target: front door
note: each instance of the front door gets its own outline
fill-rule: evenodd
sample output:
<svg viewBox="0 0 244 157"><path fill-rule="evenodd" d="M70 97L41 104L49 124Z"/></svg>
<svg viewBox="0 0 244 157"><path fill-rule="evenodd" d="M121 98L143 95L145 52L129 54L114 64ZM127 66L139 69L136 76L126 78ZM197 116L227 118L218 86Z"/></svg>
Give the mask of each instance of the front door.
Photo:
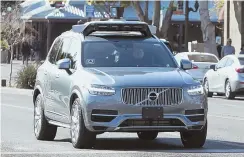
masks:
<svg viewBox="0 0 244 157"><path fill-rule="evenodd" d="M209 81L209 85L211 90L210 91L214 92L218 92L219 88L220 88L221 84L219 81L220 73L224 67L228 59L229 58L225 57L223 59L219 61L220 62L216 65L216 69L213 73L212 76Z"/></svg>
<svg viewBox="0 0 244 157"><path fill-rule="evenodd" d="M78 55L81 50L81 42L78 41L80 40L73 38L71 38L69 48L66 46L63 47L63 53L67 54L65 56L65 57L70 59L71 61L71 63L69 71L64 70L60 70L58 69L55 75L56 76L55 81L55 89L60 93L59 102L59 107L58 114L62 115L61 121L65 123L69 123L70 121L70 96L72 83L74 74L76 71L76 67L77 67L76 63L79 58Z"/></svg>
<svg viewBox="0 0 244 157"><path fill-rule="evenodd" d="M57 54L60 48L61 41L60 38L57 38L54 42L51 48L48 56L48 60L46 64L46 68L44 70L44 74L46 79L44 84L44 88L45 106L45 115L51 119L55 119L55 113L54 115L55 109L55 101L54 96L55 96L52 84L52 74L54 69L54 65Z"/></svg>

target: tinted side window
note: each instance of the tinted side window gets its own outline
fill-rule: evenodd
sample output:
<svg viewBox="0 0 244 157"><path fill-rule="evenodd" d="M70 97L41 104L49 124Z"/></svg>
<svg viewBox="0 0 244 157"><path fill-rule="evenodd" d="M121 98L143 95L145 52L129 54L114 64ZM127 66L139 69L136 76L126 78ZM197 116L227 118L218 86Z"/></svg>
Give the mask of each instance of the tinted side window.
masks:
<svg viewBox="0 0 244 157"><path fill-rule="evenodd" d="M71 67L69 68L74 69L78 68L77 67L77 62L78 58L77 56L78 54L81 50L81 44L80 40L73 38L72 38L70 46L68 53L66 57L70 59L71 61Z"/></svg>
<svg viewBox="0 0 244 157"><path fill-rule="evenodd" d="M56 62L60 60L65 58L69 50L70 44L70 38L63 38L62 41L62 43L60 47L59 52L56 59Z"/></svg>
<svg viewBox="0 0 244 157"><path fill-rule="evenodd" d="M234 62L232 59L228 59L228 61L226 63L225 67L231 66Z"/></svg>
<svg viewBox="0 0 244 157"><path fill-rule="evenodd" d="M61 40L59 37L56 41L55 39L55 43L54 43L49 55L49 58L48 59L50 63L54 64L56 60L56 57L60 47L61 41Z"/></svg>
<svg viewBox="0 0 244 157"><path fill-rule="evenodd" d="M219 68L223 68L225 65L228 59L229 58L224 58L220 60L216 67L219 69Z"/></svg>

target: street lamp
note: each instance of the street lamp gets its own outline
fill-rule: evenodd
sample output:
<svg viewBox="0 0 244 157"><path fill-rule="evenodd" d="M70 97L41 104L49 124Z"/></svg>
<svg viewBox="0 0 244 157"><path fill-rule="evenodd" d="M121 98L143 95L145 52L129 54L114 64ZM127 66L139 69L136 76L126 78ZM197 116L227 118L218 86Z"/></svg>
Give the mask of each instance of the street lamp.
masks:
<svg viewBox="0 0 244 157"><path fill-rule="evenodd" d="M12 11L12 8L11 7L7 7L7 11L10 12Z"/></svg>

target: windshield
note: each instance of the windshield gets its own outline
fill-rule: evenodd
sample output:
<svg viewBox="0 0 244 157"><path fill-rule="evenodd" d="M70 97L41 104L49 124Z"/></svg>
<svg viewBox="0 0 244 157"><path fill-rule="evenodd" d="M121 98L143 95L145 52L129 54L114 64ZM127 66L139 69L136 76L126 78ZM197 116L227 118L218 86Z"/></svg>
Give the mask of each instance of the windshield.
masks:
<svg viewBox="0 0 244 157"><path fill-rule="evenodd" d="M240 65L244 65L244 58L239 58Z"/></svg>
<svg viewBox="0 0 244 157"><path fill-rule="evenodd" d="M199 54L200 55L190 54L192 55L188 55L189 60L190 60L194 62L210 62L217 63L218 61L216 57L211 55L207 55Z"/></svg>
<svg viewBox="0 0 244 157"><path fill-rule="evenodd" d="M160 43L149 42L119 41L86 41L83 45L82 63L84 67L172 67L176 68L177 66L176 62L173 59L166 47Z"/></svg>

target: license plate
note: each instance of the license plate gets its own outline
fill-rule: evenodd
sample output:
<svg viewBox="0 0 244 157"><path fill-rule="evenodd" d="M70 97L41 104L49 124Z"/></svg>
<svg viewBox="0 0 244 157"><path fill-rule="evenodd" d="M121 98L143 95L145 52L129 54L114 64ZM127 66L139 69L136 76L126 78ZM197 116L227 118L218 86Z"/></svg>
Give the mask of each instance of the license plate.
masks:
<svg viewBox="0 0 244 157"><path fill-rule="evenodd" d="M142 110L142 118L145 119L162 119L163 117L163 107L143 107Z"/></svg>

